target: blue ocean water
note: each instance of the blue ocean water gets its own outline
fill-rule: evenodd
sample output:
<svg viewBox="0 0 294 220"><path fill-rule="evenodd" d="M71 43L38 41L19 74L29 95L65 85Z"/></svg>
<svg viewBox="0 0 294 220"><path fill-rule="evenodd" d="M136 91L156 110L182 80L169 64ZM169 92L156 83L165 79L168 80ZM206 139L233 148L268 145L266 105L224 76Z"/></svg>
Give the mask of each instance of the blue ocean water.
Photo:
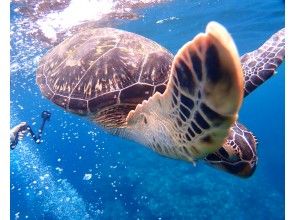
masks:
<svg viewBox="0 0 294 220"><path fill-rule="evenodd" d="M40 114L43 110L49 110L52 114L50 122L46 124L42 142L39 146L33 142L30 137L25 138L11 153L11 219L226 219L284 219L284 183L285 178L284 167L284 121L285 103L284 99L285 65L281 65L274 76L245 99L238 119L255 133L259 143L258 148L259 159L257 169L253 176L247 179L241 179L198 162L194 168L191 164L162 157L135 143L108 134L87 120L63 111L42 96L35 82L35 74L38 59L50 48L41 46L25 29L29 29L26 22L20 23L21 16L15 9L17 4L11 3L11 127L22 121L28 121L36 131L41 123ZM280 0L263 1L259 0L238 1L204 0L176 0L161 4L155 4L135 10L142 16L136 20L125 20L118 22L116 27L140 34L158 42L175 54L180 47L199 32L203 32L207 23L212 20L222 23L231 33L241 54L254 50L273 34L284 26L284 2Z"/></svg>

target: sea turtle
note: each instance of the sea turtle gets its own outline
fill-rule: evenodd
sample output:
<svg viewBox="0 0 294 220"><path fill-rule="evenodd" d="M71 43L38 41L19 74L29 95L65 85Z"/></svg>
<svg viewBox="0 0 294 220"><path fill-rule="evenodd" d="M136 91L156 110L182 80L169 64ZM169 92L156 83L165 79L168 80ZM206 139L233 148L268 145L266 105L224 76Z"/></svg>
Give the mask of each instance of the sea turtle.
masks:
<svg viewBox="0 0 294 220"><path fill-rule="evenodd" d="M210 22L206 28L206 33L201 33L182 47L174 57L168 50L151 40L136 34L112 28L96 28L85 31L79 32L68 38L48 52L40 61L36 76L36 80L43 95L54 103L68 111L85 116L111 133L136 141L167 157L193 162L200 159L204 159L215 167L219 168L240 176L250 176L254 170L256 163L256 140L252 133L236 121L238 112L241 105L244 94L246 95L270 76L283 59L284 43L282 46L283 33L279 32L270 39L261 49L245 55L240 59L235 44L225 28L216 22ZM242 65L245 75L245 82L243 77Z"/></svg>

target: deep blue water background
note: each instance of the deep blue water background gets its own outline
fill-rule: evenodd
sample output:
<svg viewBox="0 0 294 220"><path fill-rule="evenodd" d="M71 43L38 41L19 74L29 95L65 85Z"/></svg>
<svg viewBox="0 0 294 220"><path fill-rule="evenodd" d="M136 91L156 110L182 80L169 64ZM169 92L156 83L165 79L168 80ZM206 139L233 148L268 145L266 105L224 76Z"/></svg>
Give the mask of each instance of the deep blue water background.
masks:
<svg viewBox="0 0 294 220"><path fill-rule="evenodd" d="M37 65L34 58L45 53L49 49L30 46L35 43L27 36L18 44L17 30L11 37L11 55L14 62L24 63L17 55L21 53L27 54L28 67L15 71L11 76L11 127L22 120L32 123L35 130L40 126L40 112L45 109L52 112L52 119L46 126L42 144L36 145L29 137L21 142L11 154L11 219L176 219L284 219L284 110L284 94L285 68L283 63L278 70L278 73L245 99L238 119L255 133L259 142L258 149L259 159L256 173L250 179L241 179L199 163L194 168L191 164L162 157L135 143L110 135L86 120L70 114L55 106L42 97L35 82L35 72ZM216 1L178 1L168 3L142 9L138 12L145 17L138 20L121 22L119 28L140 34L158 42L174 53L186 42L194 37L199 32L204 32L207 21L215 20L223 24L232 34L241 55L257 48L275 32L284 26L284 2L280 0ZM18 16L12 11L11 16L12 26ZM159 24L155 22L170 17L177 17ZM84 174L92 174L91 180L83 180Z"/></svg>

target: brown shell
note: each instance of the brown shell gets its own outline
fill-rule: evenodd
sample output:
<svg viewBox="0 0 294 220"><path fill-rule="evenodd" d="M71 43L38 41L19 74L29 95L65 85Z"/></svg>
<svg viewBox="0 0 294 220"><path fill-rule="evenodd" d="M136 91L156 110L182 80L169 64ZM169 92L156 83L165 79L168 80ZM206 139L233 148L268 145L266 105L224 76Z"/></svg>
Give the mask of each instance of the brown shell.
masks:
<svg viewBox="0 0 294 220"><path fill-rule="evenodd" d="M67 39L47 53L41 60L38 67L36 79L43 95L56 104L71 112L83 115L90 115L96 121L108 127L116 127L124 123L126 117L129 111L135 108L138 104L152 96L156 91L163 92L168 79L173 58L171 53L156 43L148 39L133 33L111 28L97 28L80 32Z"/></svg>

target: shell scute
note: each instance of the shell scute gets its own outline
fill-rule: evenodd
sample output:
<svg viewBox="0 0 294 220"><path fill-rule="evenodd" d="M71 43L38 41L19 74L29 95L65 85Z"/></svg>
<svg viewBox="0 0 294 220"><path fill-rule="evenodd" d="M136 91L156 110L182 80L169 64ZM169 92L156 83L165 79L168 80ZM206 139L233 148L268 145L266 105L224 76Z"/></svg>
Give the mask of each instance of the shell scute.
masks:
<svg viewBox="0 0 294 220"><path fill-rule="evenodd" d="M56 104L74 113L87 115L95 113L101 115L103 111L107 118L109 113L104 108L109 108L113 105L120 105L129 104L121 108L117 108L120 112L121 118L126 118L128 112L133 109L135 105L140 103L151 96L158 90L162 91L170 73L171 64L173 59L173 55L155 42L136 34L111 28L96 28L77 33L70 37L47 53L40 61L39 67L37 71L37 82L43 94L50 99Z"/></svg>

